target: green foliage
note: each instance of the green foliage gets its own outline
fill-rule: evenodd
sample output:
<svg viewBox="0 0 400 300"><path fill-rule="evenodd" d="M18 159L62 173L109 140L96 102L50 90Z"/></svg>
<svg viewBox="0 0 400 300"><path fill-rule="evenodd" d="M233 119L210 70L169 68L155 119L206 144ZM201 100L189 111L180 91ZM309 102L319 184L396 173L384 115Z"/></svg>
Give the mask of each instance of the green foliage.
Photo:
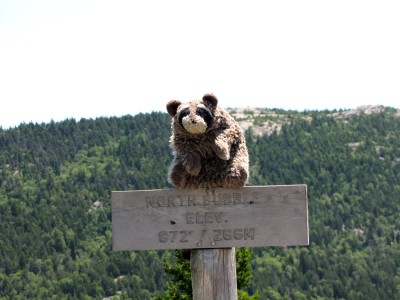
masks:
<svg viewBox="0 0 400 300"><path fill-rule="evenodd" d="M248 285L251 280L252 276L251 264L252 254L250 248L237 248L236 251L236 266L237 280L238 296L238 300L257 300L259 295L257 290L250 296L247 290Z"/></svg>
<svg viewBox="0 0 400 300"><path fill-rule="evenodd" d="M237 275L237 286L239 290L241 289L245 289L251 280L252 274L250 262L252 257L250 249L246 248L238 248L240 249L236 249L236 253Z"/></svg>
<svg viewBox="0 0 400 300"><path fill-rule="evenodd" d="M169 275L170 279L167 284L167 289L164 296L156 299L161 300L192 300L192 287L190 265L190 259L188 259L184 253L189 254L180 250L174 250L173 253L174 262L172 263L165 259L164 264L164 268L165 272Z"/></svg>
<svg viewBox="0 0 400 300"><path fill-rule="evenodd" d="M166 177L171 157L168 143L170 132L170 117L162 112L118 118L101 118L94 120L68 120L46 124L24 124L12 129L0 130L0 299L100 299L113 296L117 299L153 299L168 290L168 276L163 270L164 262L170 260L173 253L168 251L112 252L110 197L112 190L169 188ZM257 136L249 130L246 134L251 162L250 185L307 183L309 200L310 247L256 248L251 249L252 256L238 254L238 264L245 266L250 262L252 273L247 267L238 269L238 277L242 278L243 299L258 292L260 299L400 299L400 122L398 111L388 109L381 113L354 115L348 118L336 118L329 111L319 112L290 113L282 130L267 136ZM266 114L261 114L258 121L263 124L269 120ZM284 119L285 111L276 111L280 118Z"/></svg>
<svg viewBox="0 0 400 300"><path fill-rule="evenodd" d="M319 298L334 299L338 298L359 299L396 298L399 281L400 260L399 217L398 193L400 189L400 167L399 163L400 151L400 119L390 110L383 113L368 115L360 115L344 121L335 119L325 113L311 113L312 122L299 120L289 125L284 126L281 133L257 138L248 135L252 142L250 148L252 168L259 171L252 174L251 184L283 184L306 183L308 187L311 244L308 248L268 249L254 249L257 259L253 261L254 276L249 289L258 289L262 298L276 298L312 299Z"/></svg>
<svg viewBox="0 0 400 300"><path fill-rule="evenodd" d="M116 253L112 252L110 196L112 190L166 187L166 165L170 158L168 143L170 120L164 113L153 114L79 121L69 120L60 123L40 124L24 124L16 128L0 132L0 227L0 299L42 299L81 298L94 299L116 295L119 290L130 299L149 299L166 287L166 278L162 270L163 252Z"/></svg>

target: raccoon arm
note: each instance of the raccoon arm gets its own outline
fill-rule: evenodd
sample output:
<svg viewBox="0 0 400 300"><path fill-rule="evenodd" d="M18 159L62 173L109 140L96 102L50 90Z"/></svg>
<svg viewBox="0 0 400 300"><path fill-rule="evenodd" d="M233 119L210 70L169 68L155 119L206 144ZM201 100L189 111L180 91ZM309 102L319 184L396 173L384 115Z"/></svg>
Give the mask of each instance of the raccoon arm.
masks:
<svg viewBox="0 0 400 300"><path fill-rule="evenodd" d="M220 159L225 160L229 160L230 158L230 144L222 139L217 138L215 141L214 148L214 150L216 154Z"/></svg>
<svg viewBox="0 0 400 300"><path fill-rule="evenodd" d="M227 125L214 131L215 140L214 141L214 150L217 156L222 159L225 160L229 160L230 158L230 151L232 144L236 143L238 138L241 134L240 129L237 128L237 126L229 126Z"/></svg>

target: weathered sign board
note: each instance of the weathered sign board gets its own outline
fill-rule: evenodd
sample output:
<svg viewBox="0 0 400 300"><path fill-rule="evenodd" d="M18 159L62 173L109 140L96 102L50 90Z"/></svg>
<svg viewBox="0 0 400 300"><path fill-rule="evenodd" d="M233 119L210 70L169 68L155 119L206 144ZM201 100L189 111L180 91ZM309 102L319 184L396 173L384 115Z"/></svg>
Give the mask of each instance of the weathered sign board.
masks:
<svg viewBox="0 0 400 300"><path fill-rule="evenodd" d="M175 189L118 191L112 192L112 215L113 249L117 251L132 250L183 249L246 247L307 245L309 244L307 189L306 185L284 185L280 186L250 186L239 189L216 189L214 194L207 193L205 189L193 190L183 190Z"/></svg>

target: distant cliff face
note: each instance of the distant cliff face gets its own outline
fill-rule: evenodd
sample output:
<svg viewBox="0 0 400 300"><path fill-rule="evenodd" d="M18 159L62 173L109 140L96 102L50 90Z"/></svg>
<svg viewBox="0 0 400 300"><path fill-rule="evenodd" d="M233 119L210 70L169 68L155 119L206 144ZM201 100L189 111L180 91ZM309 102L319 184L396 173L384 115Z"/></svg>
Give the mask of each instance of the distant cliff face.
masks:
<svg viewBox="0 0 400 300"><path fill-rule="evenodd" d="M230 108L226 110L236 119L242 128L246 131L251 127L251 129L255 135L260 136L265 135L269 135L275 132L279 133L283 125L288 124L294 119L299 118L311 122L313 111L302 112L294 111L285 111L277 109L259 108L254 108L249 107L245 108ZM380 105L366 105L355 108L357 109L342 110L328 114L336 119L346 121L351 118L362 114L369 115L384 112L387 107ZM395 109L395 115L400 118L400 109Z"/></svg>
<svg viewBox="0 0 400 300"><path fill-rule="evenodd" d="M380 113L384 111L385 107L381 105L363 105L365 106L360 106L355 109L345 110L346 111L337 112L330 114L334 117L341 118L349 118L362 114L370 115L371 114Z"/></svg>
<svg viewBox="0 0 400 300"><path fill-rule="evenodd" d="M290 123L290 116L287 112L283 113L277 110L264 109L260 108L238 108L236 109L228 109L229 113L236 119L242 128L246 131L251 127L251 129L255 135L261 136L262 135L269 135L275 132L279 133L281 129L284 124Z"/></svg>

